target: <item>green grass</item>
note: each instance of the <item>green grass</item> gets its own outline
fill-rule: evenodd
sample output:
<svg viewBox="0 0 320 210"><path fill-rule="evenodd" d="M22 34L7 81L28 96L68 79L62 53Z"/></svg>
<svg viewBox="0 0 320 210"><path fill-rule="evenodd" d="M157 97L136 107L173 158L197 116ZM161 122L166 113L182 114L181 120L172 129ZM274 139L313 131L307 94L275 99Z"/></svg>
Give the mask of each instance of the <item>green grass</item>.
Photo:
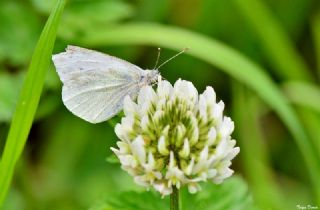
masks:
<svg viewBox="0 0 320 210"><path fill-rule="evenodd" d="M282 84L282 88L285 94L290 101L292 103L301 107L309 108L318 113L320 113L320 90L319 86L311 83L305 82L290 81Z"/></svg>
<svg viewBox="0 0 320 210"><path fill-rule="evenodd" d="M314 17L313 16L311 24L312 28L313 38L315 49L314 49L316 57L317 65L318 80L319 78L320 80L320 11L318 11Z"/></svg>
<svg viewBox="0 0 320 210"><path fill-rule="evenodd" d="M66 2L65 0L59 0L52 12L42 32L34 52L20 95L12 121L1 160L0 167L0 208L2 207L9 187L10 185L16 164L22 152L24 147L36 112L43 86L47 70L50 64L52 52L55 41L60 18Z"/></svg>
<svg viewBox="0 0 320 210"><path fill-rule="evenodd" d="M268 154L268 150L265 145L266 139L264 139L261 125L259 119L261 116L261 102L249 91L240 84L233 82L233 103L232 110L234 119L237 126L236 132L239 137L238 142L241 149L240 158L242 165L245 169L245 174L248 178L249 185L253 192L254 197L257 204L261 209L291 209L287 203L283 202L284 196L278 187L274 178L274 173L270 166L270 159Z"/></svg>
<svg viewBox="0 0 320 210"><path fill-rule="evenodd" d="M311 80L312 78L310 71L302 58L296 51L294 45L284 29L281 25L272 14L272 13L265 4L262 0L235 0L233 1L239 10L243 15L251 26L257 36L258 39L265 52L266 56L271 62L270 62L273 67L274 73L280 77L280 78L298 80Z"/></svg>

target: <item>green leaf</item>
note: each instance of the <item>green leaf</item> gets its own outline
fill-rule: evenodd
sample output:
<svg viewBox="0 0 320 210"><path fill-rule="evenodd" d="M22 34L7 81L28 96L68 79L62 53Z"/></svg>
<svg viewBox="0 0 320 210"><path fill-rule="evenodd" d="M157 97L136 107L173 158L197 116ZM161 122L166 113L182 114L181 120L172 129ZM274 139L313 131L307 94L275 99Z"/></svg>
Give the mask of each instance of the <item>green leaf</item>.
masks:
<svg viewBox="0 0 320 210"><path fill-rule="evenodd" d="M12 178L15 166L22 152L34 118L39 101L45 79L47 68L48 70L50 64L52 51L56 37L56 34L62 12L66 1L64 0L59 0L51 14L45 26L37 44L26 76L13 118L3 153L0 165L0 208L2 207Z"/></svg>
<svg viewBox="0 0 320 210"><path fill-rule="evenodd" d="M237 176L233 176L225 181L220 185L216 185L209 183L205 183L202 191L195 195L188 193L186 189L182 192L182 208L186 210L236 210L252 210L256 209L247 185L241 177Z"/></svg>
<svg viewBox="0 0 320 210"><path fill-rule="evenodd" d="M149 210L168 209L169 205L169 203L168 198L162 200L160 195L155 193L156 192L145 192L141 193L130 191L131 192L126 192L122 193L117 196L108 197L106 201L102 202L95 207L94 207L89 210Z"/></svg>
<svg viewBox="0 0 320 210"><path fill-rule="evenodd" d="M251 196L248 191L248 187L240 177L235 176L230 178L220 185L215 185L211 183L205 183L204 189L196 194L190 194L184 186L181 192L181 205L183 210L236 210L254 210L255 208ZM91 208L90 210L156 210L169 209L169 196L162 199L159 193L150 191L140 193L131 191L132 192L125 192L118 195L114 195L97 204L96 206Z"/></svg>

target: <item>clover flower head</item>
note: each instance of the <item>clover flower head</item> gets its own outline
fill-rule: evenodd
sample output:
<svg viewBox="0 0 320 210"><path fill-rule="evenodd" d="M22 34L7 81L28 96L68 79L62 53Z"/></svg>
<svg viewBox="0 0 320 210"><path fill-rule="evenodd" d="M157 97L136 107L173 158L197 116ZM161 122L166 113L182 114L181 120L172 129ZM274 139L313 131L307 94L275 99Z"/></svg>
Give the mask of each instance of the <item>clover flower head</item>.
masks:
<svg viewBox="0 0 320 210"><path fill-rule="evenodd" d="M223 116L224 104L222 101L216 102L216 95L212 87L207 87L205 91L199 95L196 89L191 82L178 79L173 86L168 82L160 79L156 91L150 86L146 86L142 88L135 103L128 95L124 101L124 116L119 124L116 125L115 130L116 134L120 140L117 143L118 149L111 148L119 159L123 169L133 176L136 183L148 188L152 187L161 193L163 196L171 194L174 186L178 188L187 184L190 193L195 193L201 189L199 182L209 180L218 184L233 174L233 170L230 169L231 161L240 151L239 147L235 147L236 141L231 138L231 134L234 129L234 123L229 117Z"/></svg>

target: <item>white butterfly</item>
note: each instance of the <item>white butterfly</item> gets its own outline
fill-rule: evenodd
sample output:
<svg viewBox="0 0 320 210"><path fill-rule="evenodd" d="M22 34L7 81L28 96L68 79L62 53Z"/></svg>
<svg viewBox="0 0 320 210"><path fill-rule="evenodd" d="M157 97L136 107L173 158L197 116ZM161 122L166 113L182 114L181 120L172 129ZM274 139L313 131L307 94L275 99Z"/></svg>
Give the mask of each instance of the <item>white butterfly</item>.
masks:
<svg viewBox="0 0 320 210"><path fill-rule="evenodd" d="M92 123L98 123L109 119L118 113L123 107L124 98L128 95L132 98L136 98L140 89L144 86L155 83L160 75L158 69L150 70L143 70L139 67L121 59L105 54L75 46L68 46L65 52L53 55L53 61L60 78L63 84L62 95L62 99L65 105L72 113L81 118Z"/></svg>

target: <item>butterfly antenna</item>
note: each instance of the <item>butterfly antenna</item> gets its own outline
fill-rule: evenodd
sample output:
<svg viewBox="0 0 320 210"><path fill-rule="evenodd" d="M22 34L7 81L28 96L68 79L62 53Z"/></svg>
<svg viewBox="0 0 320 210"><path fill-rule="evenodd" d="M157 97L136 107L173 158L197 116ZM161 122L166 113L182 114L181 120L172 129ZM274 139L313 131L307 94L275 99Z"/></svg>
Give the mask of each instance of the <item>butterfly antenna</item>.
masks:
<svg viewBox="0 0 320 210"><path fill-rule="evenodd" d="M161 48L158 48L158 52L157 59L155 65L153 69L156 69L157 66L159 61L161 50Z"/></svg>
<svg viewBox="0 0 320 210"><path fill-rule="evenodd" d="M157 69L161 69L159 68L167 63L181 54L187 51L188 50L190 49L188 48L184 48L184 49L173 56L158 66Z"/></svg>

